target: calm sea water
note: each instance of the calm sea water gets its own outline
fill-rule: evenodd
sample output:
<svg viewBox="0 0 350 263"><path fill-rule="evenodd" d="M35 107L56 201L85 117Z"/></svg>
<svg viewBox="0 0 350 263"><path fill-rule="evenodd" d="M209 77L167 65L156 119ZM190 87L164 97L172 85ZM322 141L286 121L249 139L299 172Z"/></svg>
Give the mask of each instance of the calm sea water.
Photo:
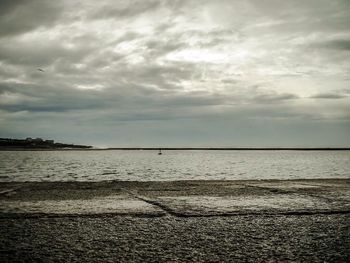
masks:
<svg viewBox="0 0 350 263"><path fill-rule="evenodd" d="M301 179L324 178L350 178L350 151L165 151L160 157L156 151L0 151L0 181L4 182L11 181L91 181L114 180L158 181L181 180L208 180L221 179L225 180L266 179Z"/></svg>

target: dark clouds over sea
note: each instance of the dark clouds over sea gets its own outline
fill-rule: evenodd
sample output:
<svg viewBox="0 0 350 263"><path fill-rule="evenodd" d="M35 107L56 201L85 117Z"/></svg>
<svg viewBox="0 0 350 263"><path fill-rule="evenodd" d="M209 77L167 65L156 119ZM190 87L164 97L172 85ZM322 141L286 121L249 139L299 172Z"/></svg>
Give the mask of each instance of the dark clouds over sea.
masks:
<svg viewBox="0 0 350 263"><path fill-rule="evenodd" d="M349 146L350 136L350 2L346 0L312 0L304 1L250 0L220 1L208 0L88 1L1 0L0 5L0 137L42 137L101 146L337 146Z"/></svg>

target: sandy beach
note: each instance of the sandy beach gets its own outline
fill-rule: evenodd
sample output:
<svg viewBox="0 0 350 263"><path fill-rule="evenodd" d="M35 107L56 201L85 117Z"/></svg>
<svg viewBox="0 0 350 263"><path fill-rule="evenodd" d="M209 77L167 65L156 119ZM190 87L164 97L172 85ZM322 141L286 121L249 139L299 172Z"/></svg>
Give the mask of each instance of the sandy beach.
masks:
<svg viewBox="0 0 350 263"><path fill-rule="evenodd" d="M163 182L127 182L123 181L91 182L0 183L1 251L3 262L26 261L46 262L51 261L117 262L157 262L161 261L182 262L204 261L237 262L295 261L300 262L346 262L350 256L350 180L342 179L328 180L298 180L280 181L276 180L254 181L185 181Z"/></svg>

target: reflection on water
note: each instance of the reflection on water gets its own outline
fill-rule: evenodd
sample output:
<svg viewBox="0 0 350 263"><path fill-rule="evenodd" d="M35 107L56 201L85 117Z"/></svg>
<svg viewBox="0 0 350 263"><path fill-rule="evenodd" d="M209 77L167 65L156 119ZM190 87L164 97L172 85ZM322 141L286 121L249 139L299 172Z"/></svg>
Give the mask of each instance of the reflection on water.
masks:
<svg viewBox="0 0 350 263"><path fill-rule="evenodd" d="M158 181L181 180L212 180L221 179L226 180L267 179L350 178L350 151L210 151L164 151L162 156L156 151L0 151L0 181L91 181L114 180Z"/></svg>

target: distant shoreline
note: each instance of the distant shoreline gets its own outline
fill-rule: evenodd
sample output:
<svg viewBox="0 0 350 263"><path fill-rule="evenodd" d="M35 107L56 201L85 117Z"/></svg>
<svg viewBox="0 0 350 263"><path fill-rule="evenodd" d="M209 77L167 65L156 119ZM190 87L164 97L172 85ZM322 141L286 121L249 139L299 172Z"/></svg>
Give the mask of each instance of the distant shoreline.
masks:
<svg viewBox="0 0 350 263"><path fill-rule="evenodd" d="M155 148L155 147L138 147L106 148L32 148L10 147L0 147L0 151L108 151L112 150L131 151L157 151L160 149L164 151L178 151L176 150L188 151L192 150L199 151L255 151L350 151L350 147L344 147L338 148L334 147L324 148L326 147L318 148L293 148L289 147L283 148L250 148L239 147L235 148L234 147L226 148L215 147L209 148L180 148L164 147L166 148L159 147Z"/></svg>
<svg viewBox="0 0 350 263"><path fill-rule="evenodd" d="M107 148L104 150L160 150L158 149L165 150L211 150L215 151L226 150L232 150L249 151L254 150L252 151L259 150L264 150L268 151L273 150L300 150L305 151L312 150L310 151L317 150L329 151L336 150L350 150L350 147L334 148L282 148L267 148L269 147L257 148L235 147L223 148L219 147L199 148L195 148L197 147L191 148L173 148L169 147L165 148L156 148L150 147L152 148Z"/></svg>
<svg viewBox="0 0 350 263"><path fill-rule="evenodd" d="M32 150L36 149L40 150L45 149L51 150L52 149L56 150L57 149L88 149L92 148L92 146L80 145L71 144L55 142L54 140L48 140L40 138L34 138L28 137L25 139L1 138L0 139L0 149L11 150L13 149L18 150Z"/></svg>

